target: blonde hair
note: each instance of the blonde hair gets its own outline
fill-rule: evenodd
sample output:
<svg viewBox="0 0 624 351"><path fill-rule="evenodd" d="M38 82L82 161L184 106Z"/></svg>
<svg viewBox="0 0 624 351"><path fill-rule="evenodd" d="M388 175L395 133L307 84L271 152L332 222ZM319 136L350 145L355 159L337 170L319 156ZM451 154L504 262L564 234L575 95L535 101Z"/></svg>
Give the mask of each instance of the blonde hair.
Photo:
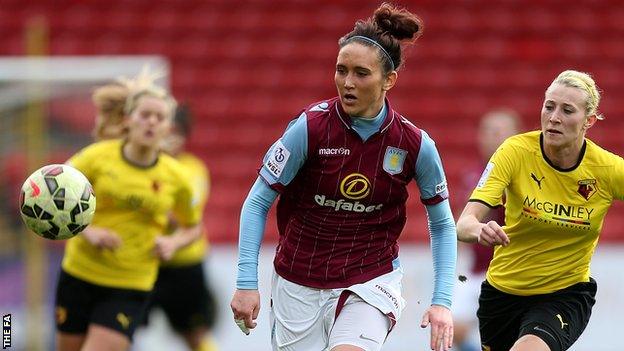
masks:
<svg viewBox="0 0 624 351"><path fill-rule="evenodd" d="M120 77L115 82L96 88L92 95L92 100L97 110L98 116L92 134L97 139L102 139L107 137L104 132L107 126L114 126L121 125L126 115L131 114L137 106L139 99L144 96L152 96L164 100L167 104L169 108L168 115L172 117L177 104L174 98L163 88L156 85L154 82L164 75L159 72L154 72L150 71L149 67L145 66L139 74L134 78ZM122 137L125 132L124 130L118 137Z"/></svg>
<svg viewBox="0 0 624 351"><path fill-rule="evenodd" d="M97 116L92 134L97 139L107 138L104 132L107 126L114 125L120 125L123 121L125 115L124 108L129 92L128 88L122 84L118 83L112 83L95 89L92 95L92 99L97 111Z"/></svg>
<svg viewBox="0 0 624 351"><path fill-rule="evenodd" d="M603 120L604 116L597 112L601 97L600 92L594 80L589 73L581 72L573 70L567 70L560 73L551 84L561 84L566 86L580 89L586 92L587 96L586 102L585 115L588 116L596 115L596 119Z"/></svg>

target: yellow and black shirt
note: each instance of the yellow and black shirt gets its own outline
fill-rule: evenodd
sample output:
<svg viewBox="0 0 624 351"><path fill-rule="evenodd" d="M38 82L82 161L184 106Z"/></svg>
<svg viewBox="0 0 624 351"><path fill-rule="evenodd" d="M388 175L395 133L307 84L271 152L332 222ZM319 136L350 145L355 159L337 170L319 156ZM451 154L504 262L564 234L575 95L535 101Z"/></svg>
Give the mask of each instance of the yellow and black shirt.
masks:
<svg viewBox="0 0 624 351"><path fill-rule="evenodd" d="M90 145L71 158L68 163L82 172L92 184L97 198L97 205L92 225L108 229L121 236L122 244L115 250L99 249L93 246L80 234L68 241L62 266L65 271L85 281L102 286L141 290L147 291L152 289L157 273L159 261L154 252L155 237L164 233L167 227L169 214L173 211L180 224L187 226L194 225L200 221L200 213L198 207L193 205L193 196L190 183L180 163L166 154L160 154L155 164L148 167L137 166L125 159L122 152L123 140L107 140Z"/></svg>
<svg viewBox="0 0 624 351"><path fill-rule="evenodd" d="M481 202L491 207L501 205L503 193L506 197L505 225L503 229L511 240L507 247L497 246L487 274L487 279L494 287L509 294L522 295L546 294L565 288L579 282L588 282L590 275L590 261L596 246L605 215L613 200L624 198L624 160L586 139L576 166L568 170L557 169L543 154L541 134L538 130L509 138L497 150L488 164L470 200Z"/></svg>

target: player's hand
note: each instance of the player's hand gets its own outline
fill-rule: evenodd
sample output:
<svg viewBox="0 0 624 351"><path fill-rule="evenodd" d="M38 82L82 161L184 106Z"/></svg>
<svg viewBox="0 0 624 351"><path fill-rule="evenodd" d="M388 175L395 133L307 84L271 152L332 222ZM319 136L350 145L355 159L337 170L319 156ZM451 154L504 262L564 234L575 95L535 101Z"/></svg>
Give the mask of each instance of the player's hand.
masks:
<svg viewBox="0 0 624 351"><path fill-rule="evenodd" d="M497 245L507 246L510 241L507 235L500 226L499 224L494 221L490 221L483 225L479 233L478 242L479 244L490 247L493 247Z"/></svg>
<svg viewBox="0 0 624 351"><path fill-rule="evenodd" d="M107 249L114 250L119 247L122 243L120 236L114 232L110 230L105 228L89 226L84 230L82 234L87 241L92 245L99 249Z"/></svg>
<svg viewBox="0 0 624 351"><path fill-rule="evenodd" d="M175 236L171 235L166 235L162 236L158 236L155 240L155 247L154 249L155 253L161 260L166 261L170 260L178 249L179 247L178 243Z"/></svg>
<svg viewBox="0 0 624 351"><path fill-rule="evenodd" d="M254 319L257 319L260 308L260 296L258 290L245 290L237 289L234 294L230 305L232 310L235 322L246 335L249 335L251 329L255 328L257 324Z"/></svg>
<svg viewBox="0 0 624 351"><path fill-rule="evenodd" d="M447 351L452 347L453 339L453 322L451 312L449 309L443 306L433 305L424 313L421 323L421 328L425 328L430 325L431 326L430 339L430 346L431 350L442 351Z"/></svg>

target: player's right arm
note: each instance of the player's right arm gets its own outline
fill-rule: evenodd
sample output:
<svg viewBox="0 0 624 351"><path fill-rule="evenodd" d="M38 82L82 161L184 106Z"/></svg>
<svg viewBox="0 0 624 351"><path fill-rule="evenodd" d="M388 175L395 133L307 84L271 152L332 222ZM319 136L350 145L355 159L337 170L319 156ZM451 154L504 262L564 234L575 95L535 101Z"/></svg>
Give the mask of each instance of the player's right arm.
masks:
<svg viewBox="0 0 624 351"><path fill-rule="evenodd" d="M494 221L483 222L491 208L502 205L502 197L506 187L510 184L517 161L522 158L514 154L518 151L507 140L498 148L485 168L477 185L457 222L457 236L460 241L471 243L478 243L482 245L492 247L498 245L509 245L509 238L499 224Z"/></svg>
<svg viewBox="0 0 624 351"><path fill-rule="evenodd" d="M71 157L66 163L80 171L87 177L91 184L95 185L100 173L98 166L99 162L94 162L105 154L109 152L111 145L115 142L107 141L92 144L86 147ZM108 249L113 250L121 246L122 242L121 237L113 231L105 228L90 225L80 234L85 238L87 242L99 249Z"/></svg>
<svg viewBox="0 0 624 351"><path fill-rule="evenodd" d="M490 221L486 223L481 222L486 216L491 208L480 202L468 202L457 222L457 232L458 240L469 243L478 243L482 245L492 247L498 245L506 246L510 243L507 235L498 223L494 221Z"/></svg>
<svg viewBox="0 0 624 351"><path fill-rule="evenodd" d="M257 179L251 189L243 205L241 212L239 231L239 253L236 289L230 305L236 322L244 333L248 334L249 330L256 326L254 320L258 315L260 307L260 299L258 291L258 257L267 217L270 208L278 195L278 191L291 182L307 159L307 122L305 112L289 124L283 136L271 146L265 157Z"/></svg>

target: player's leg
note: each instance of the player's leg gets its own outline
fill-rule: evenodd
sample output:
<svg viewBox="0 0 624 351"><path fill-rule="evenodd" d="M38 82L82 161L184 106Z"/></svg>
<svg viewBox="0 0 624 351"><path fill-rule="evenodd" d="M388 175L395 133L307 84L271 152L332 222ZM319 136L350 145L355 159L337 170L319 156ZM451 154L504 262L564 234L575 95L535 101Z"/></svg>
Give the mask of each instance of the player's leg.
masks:
<svg viewBox="0 0 624 351"><path fill-rule="evenodd" d="M523 351L521 350L530 351L552 351L546 342L539 337L534 335L525 335L519 338L510 350L511 351Z"/></svg>
<svg viewBox="0 0 624 351"><path fill-rule="evenodd" d="M330 290L308 288L288 281L280 277L274 271L272 282L271 301L270 308L271 342L273 351L325 350L327 345L327 335L324 325L325 310L330 308L332 304L328 302L330 297Z"/></svg>
<svg viewBox="0 0 624 351"><path fill-rule="evenodd" d="M391 322L388 316L384 315L380 310L364 301L357 295L351 294L339 312L329 336L329 347L331 351L375 351L380 350L391 328Z"/></svg>
<svg viewBox="0 0 624 351"><path fill-rule="evenodd" d="M211 351L216 350L216 344L209 333L214 324L216 307L215 306L214 297L208 289L202 263L189 266L161 268L159 280L159 298L158 303L163 309L173 329L182 336L189 348L194 351Z"/></svg>
<svg viewBox="0 0 624 351"><path fill-rule="evenodd" d="M60 332L56 332L56 351L80 351L84 342L86 335L84 334L72 334Z"/></svg>
<svg viewBox="0 0 624 351"><path fill-rule="evenodd" d="M481 285L481 291L479 299L479 307L477 314L482 348L486 350L497 351L509 351L518 338L522 317L527 309L527 297L507 294L496 289L485 280Z"/></svg>
<svg viewBox="0 0 624 351"><path fill-rule="evenodd" d="M93 295L92 286L88 283L78 279L61 270L58 280L55 300L56 338L56 351L80 351L85 339L89 322L89 315L93 306Z"/></svg>
<svg viewBox="0 0 624 351"><path fill-rule="evenodd" d="M567 350L580 336L588 324L595 301L596 283L592 278L590 282L577 284L559 291L550 294L533 297L534 302L523 318L518 341L513 345L512 351L560 351Z"/></svg>
<svg viewBox="0 0 624 351"><path fill-rule="evenodd" d="M95 324L91 324L88 330L87 337L84 346L81 351L124 351L129 349L130 343L130 338L126 335L116 330L111 329L108 327L102 326Z"/></svg>

